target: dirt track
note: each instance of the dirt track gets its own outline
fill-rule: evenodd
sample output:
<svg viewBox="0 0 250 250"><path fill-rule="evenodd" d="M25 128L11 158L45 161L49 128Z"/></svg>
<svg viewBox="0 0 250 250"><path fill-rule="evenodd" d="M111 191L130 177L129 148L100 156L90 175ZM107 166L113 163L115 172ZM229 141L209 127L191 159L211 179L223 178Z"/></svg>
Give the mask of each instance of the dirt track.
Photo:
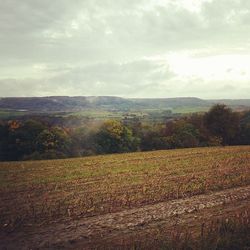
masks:
<svg viewBox="0 0 250 250"><path fill-rule="evenodd" d="M16 231L9 233L4 232L4 229L0 234L0 249L39 249L43 248L50 249L58 248L87 249L93 248L113 241L122 242L127 239L132 239L132 234L145 235L151 230L162 225L170 229L176 223L189 225L193 224L201 218L207 218L227 213L243 208L249 208L250 204L250 186L246 186L209 194L196 196L186 199L182 199L159 203L154 205L148 205L140 208L127 210L121 212L86 218L75 221L70 221L66 223L59 223L37 227L32 226L23 228L22 231Z"/></svg>

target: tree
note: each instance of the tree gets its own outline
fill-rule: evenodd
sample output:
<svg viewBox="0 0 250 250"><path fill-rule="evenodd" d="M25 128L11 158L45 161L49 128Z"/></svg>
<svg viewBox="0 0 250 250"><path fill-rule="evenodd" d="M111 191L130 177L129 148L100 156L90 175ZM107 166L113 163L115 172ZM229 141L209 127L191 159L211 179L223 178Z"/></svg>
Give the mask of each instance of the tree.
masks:
<svg viewBox="0 0 250 250"><path fill-rule="evenodd" d="M41 158L62 158L70 155L71 140L65 130L61 129L62 128L54 127L56 128L47 129L43 130L37 137L36 142L36 158L38 152L41 156Z"/></svg>
<svg viewBox="0 0 250 250"><path fill-rule="evenodd" d="M166 136L168 136L168 141L169 141L172 148L180 148L191 147L195 147L199 146L199 139L200 135L199 131L195 126L183 119L174 122L170 122L166 124Z"/></svg>
<svg viewBox="0 0 250 250"><path fill-rule="evenodd" d="M22 156L24 155L28 155L32 153L36 150L36 139L39 134L46 128L41 122L34 120L27 120L17 129L16 130L16 135L18 140L16 141L18 145L19 150Z"/></svg>
<svg viewBox="0 0 250 250"><path fill-rule="evenodd" d="M105 122L97 133L95 137L95 142L97 146L97 151L100 153L111 153L126 152L135 151L138 147L139 142L138 138L134 137L133 136L131 129L125 126L120 122L115 120L110 120Z"/></svg>
<svg viewBox="0 0 250 250"><path fill-rule="evenodd" d="M2 122L0 122L0 159L1 161L8 160L9 160L8 154L9 156L8 147L8 140L9 132L8 125L6 123Z"/></svg>
<svg viewBox="0 0 250 250"><path fill-rule="evenodd" d="M237 144L249 145L250 143L250 111L243 113L241 118L240 125L240 129L238 137Z"/></svg>
<svg viewBox="0 0 250 250"><path fill-rule="evenodd" d="M149 126L144 126L142 127L141 142L141 149L146 151L155 150L168 149L171 147L168 139L165 135L164 130L165 130L164 125L155 125L151 126L147 125Z"/></svg>
<svg viewBox="0 0 250 250"><path fill-rule="evenodd" d="M219 137L222 139L222 144L224 145L228 145L233 143L237 134L239 130L239 115L231 110L231 109L222 104L218 104L214 106L205 114L204 118L205 124L205 125L212 135Z"/></svg>

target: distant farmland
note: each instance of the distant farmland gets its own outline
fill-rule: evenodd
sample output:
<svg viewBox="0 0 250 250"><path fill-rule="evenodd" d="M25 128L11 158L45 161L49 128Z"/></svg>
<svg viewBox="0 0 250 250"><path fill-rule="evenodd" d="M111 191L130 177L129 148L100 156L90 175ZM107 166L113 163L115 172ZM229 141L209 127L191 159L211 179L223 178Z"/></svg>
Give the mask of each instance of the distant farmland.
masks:
<svg viewBox="0 0 250 250"><path fill-rule="evenodd" d="M61 160L35 161L23 162L6 162L0 163L0 191L1 201L0 205L1 225L3 231L22 231L22 228L31 227L36 227L53 223L63 223L93 216L97 216L145 206L178 199L187 198L202 194L210 194L218 191L240 187L247 187L250 183L250 146L236 146L234 147L202 148L146 152L140 153L119 154Z"/></svg>

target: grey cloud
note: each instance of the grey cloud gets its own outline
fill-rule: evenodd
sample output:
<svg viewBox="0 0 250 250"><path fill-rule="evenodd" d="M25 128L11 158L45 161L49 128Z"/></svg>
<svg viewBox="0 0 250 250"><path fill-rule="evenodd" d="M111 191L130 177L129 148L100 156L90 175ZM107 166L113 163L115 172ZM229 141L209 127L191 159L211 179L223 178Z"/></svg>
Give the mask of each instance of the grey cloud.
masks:
<svg viewBox="0 0 250 250"><path fill-rule="evenodd" d="M7 71L0 68L0 90L3 95L9 95L14 93L10 89L16 87L16 95L29 95L80 94L74 88L78 87L81 93L126 95L159 95L163 94L162 89L169 90L165 93L179 94L192 92L202 95L202 83L194 83L185 88L185 84L177 78L167 67L160 63L143 60L141 58L185 50L194 51L206 51L205 55L225 53L250 53L250 43L249 28L250 22L250 0L222 0L204 1L200 11L194 12L177 4L180 1L164 1L161 5L152 0L36 0L2 0L0 11L0 65L13 69L7 80L5 76L1 78L1 74ZM31 80L27 73L35 64L43 64L47 65L42 77L37 77ZM18 78L15 71L19 64L26 69L22 77Z"/></svg>
<svg viewBox="0 0 250 250"><path fill-rule="evenodd" d="M136 61L121 63L116 63L112 62L106 63L99 63L79 68L72 69L64 74L60 74L50 80L53 82L63 83L67 85L69 82L75 87L84 92L86 91L90 94L98 95L98 92L107 94L111 93L114 95L124 96L132 94L136 91L141 90L144 86L152 83L153 82L158 82L165 81L175 76L169 69L166 65L155 63L145 60Z"/></svg>
<svg viewBox="0 0 250 250"><path fill-rule="evenodd" d="M237 33L237 41L247 37L246 27L250 9L249 1L229 0L215 0L204 4L200 13L195 13L170 3L163 6L155 6L149 10L142 7L149 1L105 0L101 1L57 0L53 1L45 0L27 0L21 1L7 0L2 3L0 11L1 20L0 27L2 54L6 57L29 57L35 60L47 61L52 60L57 61L82 61L101 59L110 59L113 55L121 57L143 55L166 51L170 49L197 48L197 46L204 46L209 42L219 46L220 41L231 43L227 38L234 38L232 31ZM235 22L228 23L228 16L233 12L232 18Z"/></svg>
<svg viewBox="0 0 250 250"><path fill-rule="evenodd" d="M16 79L3 79L0 81L0 85L2 89L2 93L6 96L12 96L16 87L19 91L17 94L23 96L27 95L27 88L30 96L39 95L48 95L50 91L58 95L113 95L124 96L131 95L136 92L138 92L146 86L148 89L151 86L168 80L175 76L165 64L155 63L145 60L139 60L141 61L136 61L120 63L108 62L110 63L97 63L83 67L69 68L66 67L54 70L55 75L51 77L42 79L24 79L20 80ZM51 73L51 68L44 68L45 71L49 70ZM22 89L21 86L25 86Z"/></svg>

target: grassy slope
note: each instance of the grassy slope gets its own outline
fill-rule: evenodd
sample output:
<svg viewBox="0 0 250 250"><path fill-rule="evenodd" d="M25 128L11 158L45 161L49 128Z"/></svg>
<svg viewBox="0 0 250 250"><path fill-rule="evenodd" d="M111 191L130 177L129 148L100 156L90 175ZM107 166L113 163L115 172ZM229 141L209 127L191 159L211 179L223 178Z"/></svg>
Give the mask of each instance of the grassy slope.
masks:
<svg viewBox="0 0 250 250"><path fill-rule="evenodd" d="M60 220L80 216L87 216L122 210L126 208L135 207L167 200L195 195L212 191L250 184L250 146L239 146L235 147L207 148L188 149L121 154L61 160L0 163L0 193L1 199L0 204L1 224L13 224L40 223L52 220Z"/></svg>

